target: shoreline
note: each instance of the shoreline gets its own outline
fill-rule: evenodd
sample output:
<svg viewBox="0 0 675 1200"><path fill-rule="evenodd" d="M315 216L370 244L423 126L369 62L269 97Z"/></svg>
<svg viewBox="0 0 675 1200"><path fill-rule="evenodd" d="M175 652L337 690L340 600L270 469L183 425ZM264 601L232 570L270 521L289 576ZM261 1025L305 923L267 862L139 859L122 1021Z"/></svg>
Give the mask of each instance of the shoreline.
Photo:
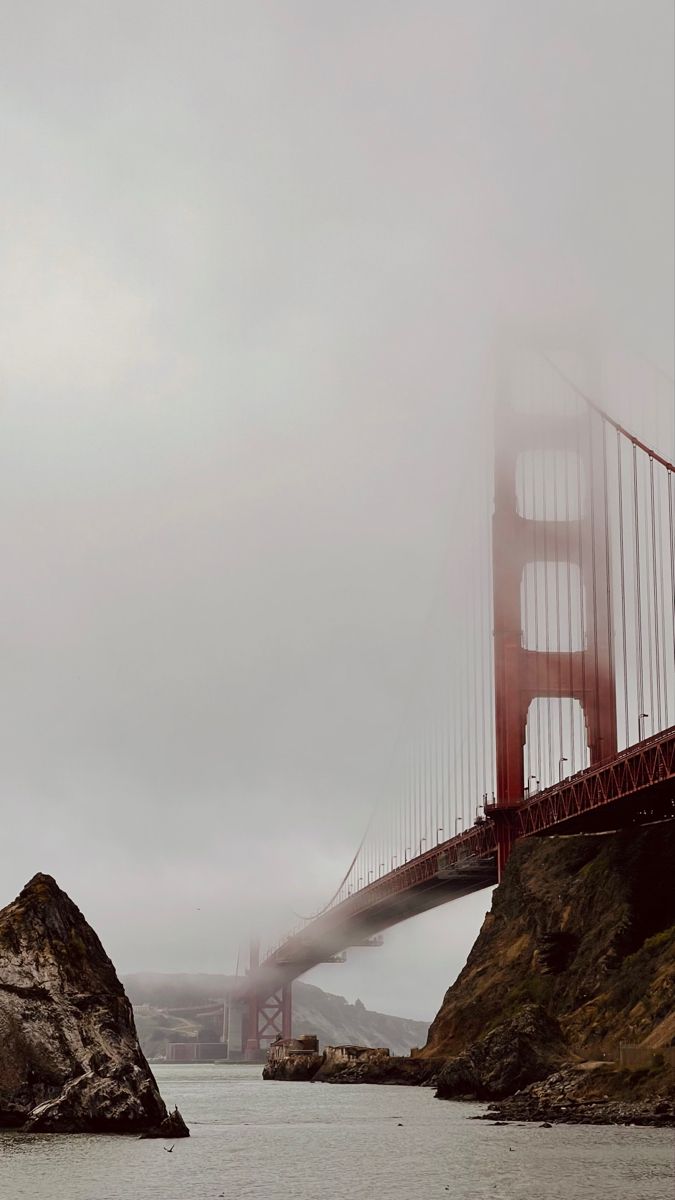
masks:
<svg viewBox="0 0 675 1200"><path fill-rule="evenodd" d="M321 1083L340 1085L404 1086L434 1088L436 1099L487 1105L486 1112L470 1119L481 1120L493 1126L518 1123L551 1127L558 1124L615 1125L666 1128L675 1128L675 1099L673 1075L669 1070L645 1080L645 1072L622 1072L610 1064L567 1064L545 1078L507 1096L465 1093L439 1094L439 1075L451 1060L377 1056L341 1062L317 1054L311 1062L289 1058L266 1066L262 1075L266 1080Z"/></svg>

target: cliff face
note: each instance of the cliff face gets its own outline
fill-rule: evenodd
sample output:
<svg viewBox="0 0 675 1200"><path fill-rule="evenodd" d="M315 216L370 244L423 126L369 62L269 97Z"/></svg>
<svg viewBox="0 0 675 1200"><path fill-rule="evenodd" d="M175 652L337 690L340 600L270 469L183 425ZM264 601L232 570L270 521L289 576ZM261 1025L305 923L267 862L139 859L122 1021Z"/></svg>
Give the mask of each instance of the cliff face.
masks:
<svg viewBox="0 0 675 1200"><path fill-rule="evenodd" d="M141 1132L159 1136L187 1136L188 1131L178 1112L169 1115L138 1043L131 1006L99 939L75 905L49 875L38 874L29 882L14 902L0 911L0 1126L20 1126L31 1131Z"/></svg>
<svg viewBox="0 0 675 1200"><path fill-rule="evenodd" d="M535 1024L542 1018L555 1023L548 1037L558 1059L564 1054L588 1059L615 1058L620 1041L643 1042L656 1049L672 1044L675 1033L675 822L671 821L633 830L598 836L585 835L526 840L517 845L464 970L446 994L422 1054L430 1057L457 1056L466 1052L498 1025L515 1020L528 1007Z"/></svg>

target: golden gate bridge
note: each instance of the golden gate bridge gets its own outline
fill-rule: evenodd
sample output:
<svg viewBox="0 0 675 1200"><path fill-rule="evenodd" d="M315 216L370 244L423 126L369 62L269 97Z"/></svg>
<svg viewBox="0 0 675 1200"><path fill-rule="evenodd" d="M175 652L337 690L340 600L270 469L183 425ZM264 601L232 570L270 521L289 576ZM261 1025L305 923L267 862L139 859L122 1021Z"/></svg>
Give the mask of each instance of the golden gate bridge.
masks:
<svg viewBox="0 0 675 1200"><path fill-rule="evenodd" d="M377 803L351 864L327 904L261 957L253 943L249 970L227 1003L228 1054L256 1058L275 1036L291 1036L292 981L322 962L334 961L349 947L379 944L382 931L414 915L498 882L516 840L535 835L606 830L675 816L675 466L666 452L637 436L553 357L530 354L510 357L500 370L490 452L492 471L478 456L473 484L456 515L472 548L468 565L450 571L448 643L436 647L426 706L401 759L397 789Z"/></svg>

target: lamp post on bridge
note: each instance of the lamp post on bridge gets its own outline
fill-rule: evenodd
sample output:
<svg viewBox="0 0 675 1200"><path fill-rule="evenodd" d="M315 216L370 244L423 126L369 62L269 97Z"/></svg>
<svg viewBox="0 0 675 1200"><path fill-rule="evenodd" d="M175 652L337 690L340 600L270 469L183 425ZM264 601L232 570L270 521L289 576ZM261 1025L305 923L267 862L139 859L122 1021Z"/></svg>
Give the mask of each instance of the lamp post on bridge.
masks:
<svg viewBox="0 0 675 1200"><path fill-rule="evenodd" d="M562 781L563 775L563 763L567 762L568 760L566 756L562 756L559 760L559 781Z"/></svg>
<svg viewBox="0 0 675 1200"><path fill-rule="evenodd" d="M419 847L419 853L421 856L422 850L423 843L426 849L426 837L422 837L420 840Z"/></svg>
<svg viewBox="0 0 675 1200"><path fill-rule="evenodd" d="M638 727L639 741L645 741L645 736L644 721L649 718L649 714L645 712L638 715Z"/></svg>
<svg viewBox="0 0 675 1200"><path fill-rule="evenodd" d="M455 818L455 836L459 835L458 834L457 828L459 823L463 824L463 818L464 817L460 816Z"/></svg>

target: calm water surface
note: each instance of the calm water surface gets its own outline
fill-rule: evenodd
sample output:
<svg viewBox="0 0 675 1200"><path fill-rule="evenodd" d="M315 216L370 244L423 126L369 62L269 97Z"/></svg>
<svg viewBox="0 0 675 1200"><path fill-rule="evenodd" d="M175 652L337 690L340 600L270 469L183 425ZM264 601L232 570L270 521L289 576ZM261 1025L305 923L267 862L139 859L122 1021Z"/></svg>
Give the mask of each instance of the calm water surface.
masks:
<svg viewBox="0 0 675 1200"><path fill-rule="evenodd" d="M358 1200L560 1200L673 1200L673 1131L612 1127L556 1127L548 1131L534 1126L493 1127L467 1118L484 1110L479 1106L435 1101L430 1089L261 1082L259 1067L242 1066L159 1066L156 1072L165 1100L179 1106L191 1128L192 1138L177 1142L170 1155L162 1141L86 1136L0 1134L0 1197L4 1200Z"/></svg>

